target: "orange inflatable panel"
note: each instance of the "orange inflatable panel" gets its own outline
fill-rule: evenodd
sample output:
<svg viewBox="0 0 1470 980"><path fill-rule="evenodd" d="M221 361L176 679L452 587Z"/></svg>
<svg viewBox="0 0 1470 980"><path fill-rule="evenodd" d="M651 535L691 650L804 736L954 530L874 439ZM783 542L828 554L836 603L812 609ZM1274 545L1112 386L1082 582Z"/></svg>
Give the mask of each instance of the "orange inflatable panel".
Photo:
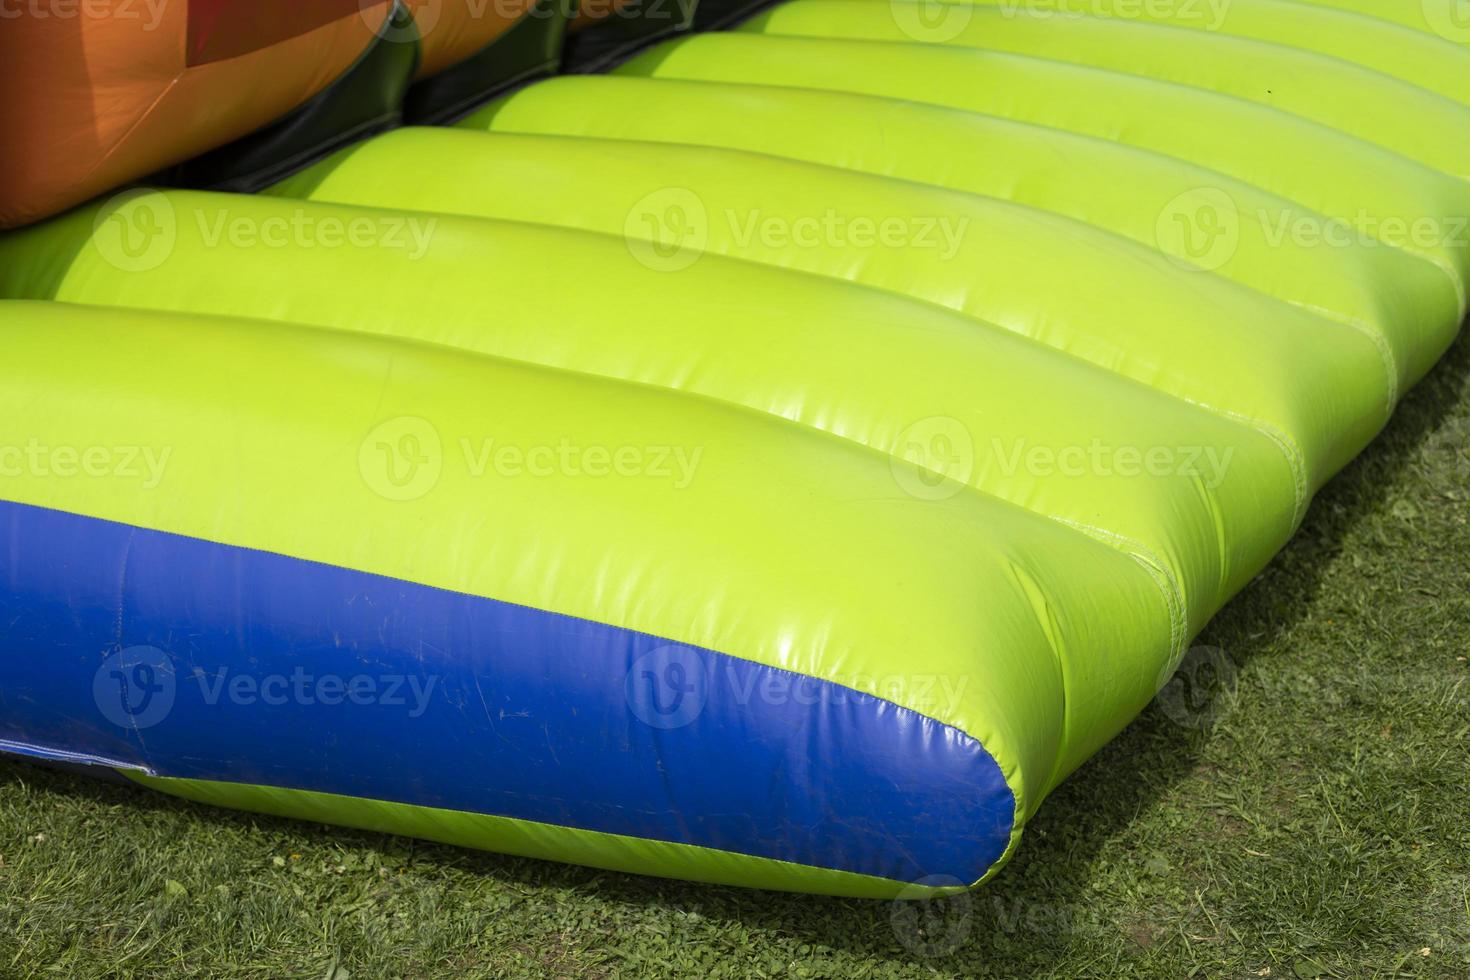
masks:
<svg viewBox="0 0 1470 980"><path fill-rule="evenodd" d="M475 2L460 0L406 0L422 39L419 68L416 77L420 79L436 74L477 54L533 9L536 0L482 0Z"/></svg>
<svg viewBox="0 0 1470 980"><path fill-rule="evenodd" d="M15 227L68 208L106 190L180 162L261 127L308 100L344 73L368 48L389 16L390 0L295 0L290 4L241 4L218 0L136 2L82 5L70 16L24 17L0 30L0 88L25 97L0 100L0 146L25 149L0 155L0 227ZM445 40L464 35L445 29Z"/></svg>

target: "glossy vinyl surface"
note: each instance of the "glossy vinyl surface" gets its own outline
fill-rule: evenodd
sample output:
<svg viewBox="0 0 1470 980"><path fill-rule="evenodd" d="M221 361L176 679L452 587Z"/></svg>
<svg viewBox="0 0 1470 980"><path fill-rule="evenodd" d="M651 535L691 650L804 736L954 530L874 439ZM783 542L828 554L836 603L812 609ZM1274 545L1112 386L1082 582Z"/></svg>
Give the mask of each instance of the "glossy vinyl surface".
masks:
<svg viewBox="0 0 1470 980"><path fill-rule="evenodd" d="M1130 721L1169 679L1191 636L1283 546L1319 487L1365 447L1458 331L1470 272L1470 57L1439 0L1412 10L1376 0L1132 5L1061 0L1048 6L793 0L726 32L656 46L610 74L531 83L448 128L405 128L353 145L256 196L138 190L1 238L0 307L10 355L0 369L0 447L151 447L157 470L73 480L10 452L0 522L7 638L0 735L11 751L82 756L192 799L647 873L870 897L927 894L982 882L1001 866L1048 792ZM297 669L437 684L416 717L371 705L176 699L199 676L289 677ZM137 698L175 671L176 707L144 729Z"/></svg>

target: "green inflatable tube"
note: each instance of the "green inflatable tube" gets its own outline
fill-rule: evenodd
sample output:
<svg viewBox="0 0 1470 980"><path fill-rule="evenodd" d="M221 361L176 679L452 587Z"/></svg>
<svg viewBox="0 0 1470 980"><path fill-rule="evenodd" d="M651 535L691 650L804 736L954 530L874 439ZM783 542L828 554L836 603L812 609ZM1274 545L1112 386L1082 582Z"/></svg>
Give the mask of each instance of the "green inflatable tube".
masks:
<svg viewBox="0 0 1470 980"><path fill-rule="evenodd" d="M1422 20L1367 0L1136 5L1058 0L1047 18L1004 4L793 0L734 28L657 45L608 74L529 84L446 128L401 128L345 148L254 196L140 187L0 238L0 310L8 343L0 395L3 536L13 648L1 689L25 693L0 720L0 749L109 767L189 799L622 870L842 895L924 897L976 885L998 872L1046 795L1126 725L1170 679L1195 634L1289 540L1319 487L1362 451L1457 335L1470 275L1470 53ZM146 466L59 479L128 446ZM120 718L98 692L116 677L131 683ZM170 708L154 717L133 694L166 690ZM396 714L381 694L390 675L410 694ZM269 690L311 679L277 705Z"/></svg>

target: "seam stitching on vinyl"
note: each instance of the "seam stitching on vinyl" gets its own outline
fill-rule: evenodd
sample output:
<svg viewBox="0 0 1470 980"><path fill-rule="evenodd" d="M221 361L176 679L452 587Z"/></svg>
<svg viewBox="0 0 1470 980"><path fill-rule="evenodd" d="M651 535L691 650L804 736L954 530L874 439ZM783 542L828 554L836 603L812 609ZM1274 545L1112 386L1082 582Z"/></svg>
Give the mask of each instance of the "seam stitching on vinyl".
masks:
<svg viewBox="0 0 1470 980"><path fill-rule="evenodd" d="M1386 407L1388 415L1392 413L1399 399L1399 366L1391 343L1383 329L1359 318L1348 316L1317 307L1308 306L1294 301L1288 301L1294 306L1308 312L1353 328L1372 342L1379 355L1385 369L1387 386Z"/></svg>
<svg viewBox="0 0 1470 980"><path fill-rule="evenodd" d="M1432 43L1442 42L1456 48L1460 47L1454 42L1431 31L1424 31L1404 23L1361 11L1319 3L1312 0L1274 0L1274 2L1300 8L1309 8L1330 15L1335 15L1350 19L1359 19L1425 37Z"/></svg>
<svg viewBox="0 0 1470 980"><path fill-rule="evenodd" d="M1293 527L1298 526L1304 516L1309 496L1309 481L1305 454L1290 435L1268 422L1177 394L1165 392L1180 400L1197 406L1255 430L1273 441L1278 447L1285 458L1292 474L1294 490Z"/></svg>
<svg viewBox="0 0 1470 980"><path fill-rule="evenodd" d="M1155 582L1163 596L1170 620L1171 652L1176 656L1182 650L1187 637L1188 625L1186 609L1187 604L1183 589L1176 575L1158 554L1140 542L1125 535L1096 526L1062 517L1054 519L1126 554L1144 569Z"/></svg>
<svg viewBox="0 0 1470 980"><path fill-rule="evenodd" d="M254 790L283 791L328 801L345 799L416 810L468 815L472 818L534 826L630 841L745 858L803 871L818 871L911 889L916 884L869 873L808 865L786 859L762 856L705 845L581 828L546 821L456 809L428 803L409 803L313 790L295 789L267 784L167 776L135 769L122 769L123 775L136 779L140 784L164 792L173 792L160 786L151 786L145 779L167 784L182 784L194 787L238 786ZM1011 853L1009 847L992 868L987 870L987 875Z"/></svg>
<svg viewBox="0 0 1470 980"><path fill-rule="evenodd" d="M1229 100L1242 105L1258 107L1274 115L1327 130L1461 182L1467 179L1466 175L1442 168L1406 154L1387 144L1379 143L1316 118L1261 101L1193 82L1142 74L1116 68L993 47L962 45L938 45L950 51L968 51L1006 60L1012 59L1038 62L1130 79L1149 85L1179 89ZM928 42L905 40L877 39L840 35L759 33L747 32L747 36L843 43L876 44L916 47L926 46ZM1377 75L1403 86L1416 87L1400 78L1342 59L1330 59ZM1437 93L1420 88L1426 93L1464 112L1467 107Z"/></svg>
<svg viewBox="0 0 1470 980"><path fill-rule="evenodd" d="M1292 475L1294 504L1293 525L1299 523L1307 496L1303 453L1287 435L1260 420L1172 392L1098 362L1090 361L1036 337L985 318L972 312L875 284L864 283L841 276L775 264L720 252L704 253L723 260L783 270L789 274L837 282L918 303L973 322L984 330L1001 332L1027 341L1034 349L1049 356L1073 360L1203 412L1253 430L1272 440L1285 456ZM1036 509L986 489L966 484L966 489L1076 530L1126 555L1142 566L1162 592L1171 623L1171 650L1178 654L1186 637L1188 617L1185 593L1176 576L1156 552L1128 536ZM662 389L694 395L741 407L855 444L897 460L901 458L880 447L805 422L720 397L691 391L676 386L654 385ZM1107 235L1115 234L1086 222L1001 198L988 198L1000 204L1062 222L1074 222ZM499 218L493 220L539 227L568 228L581 234L608 237L609 233L594 229ZM617 380L627 380L595 372L565 369ZM1289 306L1288 301L1270 297L1273 301ZM1365 329L1376 343L1381 340Z"/></svg>
<svg viewBox="0 0 1470 980"><path fill-rule="evenodd" d="M945 111L980 116L1099 142L1174 161L1215 173L1267 195L1286 200L1315 212L1295 198L1189 158L1121 140L1010 115L988 112L904 96L841 88L823 88L807 84L735 82L727 79L650 75L619 75L607 77L643 81L748 88L769 88L908 103ZM1228 99L1236 103L1305 122L1330 133L1336 138L1353 141L1372 151L1395 157L1401 164L1409 164L1463 184L1466 178L1445 173L1387 148L1305 117L1283 112L1265 104L1198 87L1080 64L1035 56L992 52L995 56L1052 63L1074 69L1111 74L1139 83L1197 93L1200 97ZM1470 291L1459 270L1445 259L1408 247L1401 242L1383 239L1369 232L1370 237L1387 247L1432 265L1449 278L1463 312L1470 300ZM785 40L920 46L909 42L878 41L805 35L745 34L746 37Z"/></svg>

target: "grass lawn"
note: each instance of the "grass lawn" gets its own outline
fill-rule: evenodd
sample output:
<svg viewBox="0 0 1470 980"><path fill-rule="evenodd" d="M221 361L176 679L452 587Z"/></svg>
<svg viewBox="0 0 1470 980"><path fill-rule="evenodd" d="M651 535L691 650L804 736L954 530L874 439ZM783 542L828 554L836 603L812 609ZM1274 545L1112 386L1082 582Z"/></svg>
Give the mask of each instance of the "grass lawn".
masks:
<svg viewBox="0 0 1470 980"><path fill-rule="evenodd" d="M1224 669L1211 698L1173 689L1044 805L1016 859L989 888L934 907L823 899L682 884L488 855L393 838L223 812L20 764L0 764L0 976L334 978L461 976L823 976L1470 977L1470 461L1470 338L1408 398L1387 433L1319 497L1296 541L1207 631L1198 663Z"/></svg>

